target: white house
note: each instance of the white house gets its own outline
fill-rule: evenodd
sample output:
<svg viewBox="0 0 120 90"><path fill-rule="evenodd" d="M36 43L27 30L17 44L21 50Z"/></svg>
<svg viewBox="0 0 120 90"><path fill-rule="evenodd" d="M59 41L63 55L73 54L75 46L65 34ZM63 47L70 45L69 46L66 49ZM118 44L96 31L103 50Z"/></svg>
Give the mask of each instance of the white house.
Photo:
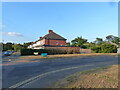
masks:
<svg viewBox="0 0 120 90"><path fill-rule="evenodd" d="M120 53L120 48L117 48L117 53Z"/></svg>

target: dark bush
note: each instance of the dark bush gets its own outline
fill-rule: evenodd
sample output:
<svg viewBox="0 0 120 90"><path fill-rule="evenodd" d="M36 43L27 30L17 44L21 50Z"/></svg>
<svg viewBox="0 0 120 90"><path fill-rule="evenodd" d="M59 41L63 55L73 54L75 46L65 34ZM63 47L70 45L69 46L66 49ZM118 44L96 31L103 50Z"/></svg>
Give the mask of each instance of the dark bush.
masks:
<svg viewBox="0 0 120 90"><path fill-rule="evenodd" d="M109 44L102 44L101 47L101 52L104 53L117 53L117 47L113 45Z"/></svg>
<svg viewBox="0 0 120 90"><path fill-rule="evenodd" d="M90 48L92 49L90 50L93 50L94 53L101 53L101 46L95 46Z"/></svg>
<svg viewBox="0 0 120 90"><path fill-rule="evenodd" d="M96 53L116 53L117 51L117 47L114 45L109 44L105 43L104 44L92 47L91 49Z"/></svg>
<svg viewBox="0 0 120 90"><path fill-rule="evenodd" d="M21 55L33 55L34 54L34 50L32 49L21 49L20 53L21 51Z"/></svg>
<svg viewBox="0 0 120 90"><path fill-rule="evenodd" d="M48 55L61 54L67 54L67 51L65 50L57 49L53 49L49 48L51 49L44 49L47 54L48 52Z"/></svg>
<svg viewBox="0 0 120 90"><path fill-rule="evenodd" d="M67 54L67 51L66 50L56 49L21 49L21 55L34 55L34 52L38 52L38 55L41 55L41 53L47 53L48 55L61 54Z"/></svg>

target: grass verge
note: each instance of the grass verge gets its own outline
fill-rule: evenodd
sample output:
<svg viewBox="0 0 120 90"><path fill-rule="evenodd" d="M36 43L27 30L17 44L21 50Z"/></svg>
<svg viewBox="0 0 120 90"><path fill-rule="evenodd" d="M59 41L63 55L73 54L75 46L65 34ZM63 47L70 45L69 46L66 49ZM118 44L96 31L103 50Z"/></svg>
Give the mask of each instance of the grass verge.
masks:
<svg viewBox="0 0 120 90"><path fill-rule="evenodd" d="M37 56L32 55L28 56L22 56L19 58L24 59L37 59L50 58L54 58L63 57L67 57L80 56L96 56L109 55L120 55L120 54L116 53L92 53L88 54L65 54L51 55L46 56L48 57L43 57L39 55Z"/></svg>
<svg viewBox="0 0 120 90"><path fill-rule="evenodd" d="M65 78L64 79L54 83L55 84L51 87L58 88L118 88L118 65L114 65L112 66L101 68L96 69L82 72L79 72ZM120 68L120 65L119 66Z"/></svg>

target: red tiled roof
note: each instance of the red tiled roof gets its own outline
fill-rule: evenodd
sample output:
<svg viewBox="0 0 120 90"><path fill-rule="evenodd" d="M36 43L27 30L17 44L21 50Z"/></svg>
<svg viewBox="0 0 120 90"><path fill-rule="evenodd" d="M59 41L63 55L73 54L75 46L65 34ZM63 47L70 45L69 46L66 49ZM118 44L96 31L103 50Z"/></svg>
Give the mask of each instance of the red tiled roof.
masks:
<svg viewBox="0 0 120 90"><path fill-rule="evenodd" d="M44 39L48 39L59 40L67 40L65 38L52 31L53 32L51 32L40 39L40 40Z"/></svg>

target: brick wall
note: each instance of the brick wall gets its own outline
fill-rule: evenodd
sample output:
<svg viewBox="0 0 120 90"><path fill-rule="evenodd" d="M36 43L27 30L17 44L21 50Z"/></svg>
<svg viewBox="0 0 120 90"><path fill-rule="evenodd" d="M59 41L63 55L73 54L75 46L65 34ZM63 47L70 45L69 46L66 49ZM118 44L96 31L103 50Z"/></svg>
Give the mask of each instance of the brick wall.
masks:
<svg viewBox="0 0 120 90"><path fill-rule="evenodd" d="M80 53L92 53L92 50L90 49L80 49Z"/></svg>
<svg viewBox="0 0 120 90"><path fill-rule="evenodd" d="M56 49L65 50L69 52L73 51L75 53L80 53L80 48L78 47L45 47L45 49Z"/></svg>
<svg viewBox="0 0 120 90"><path fill-rule="evenodd" d="M45 45L49 45L58 46L56 45L61 46L59 45L65 46L66 45L66 41L64 40L49 40L49 42L46 38L45 43ZM58 43L57 44L57 42L58 42Z"/></svg>
<svg viewBox="0 0 120 90"><path fill-rule="evenodd" d="M65 50L69 52L74 51L74 53L92 53L92 50L90 49L82 49L79 47L45 47L45 49L56 49Z"/></svg>

